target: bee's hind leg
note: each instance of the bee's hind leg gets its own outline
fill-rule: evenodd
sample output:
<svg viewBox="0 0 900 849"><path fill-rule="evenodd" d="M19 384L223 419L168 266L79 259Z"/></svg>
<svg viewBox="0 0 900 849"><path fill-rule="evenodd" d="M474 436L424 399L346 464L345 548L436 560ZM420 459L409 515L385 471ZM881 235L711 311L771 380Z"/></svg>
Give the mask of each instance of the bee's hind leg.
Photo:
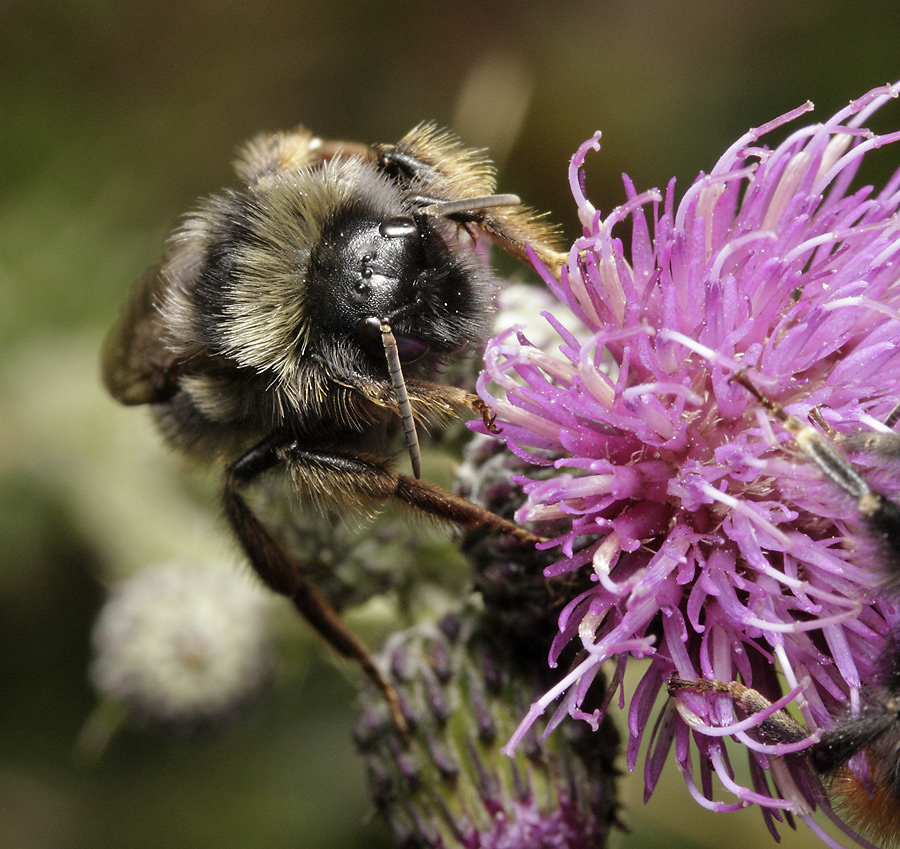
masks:
<svg viewBox="0 0 900 849"><path fill-rule="evenodd" d="M224 502L226 515L253 568L268 588L290 599L298 611L323 638L343 656L360 664L366 674L384 695L395 723L403 734L409 729L396 691L376 664L368 648L343 621L338 613L313 584L302 576L300 568L284 551L252 511L240 491L265 471L286 462L283 457L286 441L278 437L270 437L254 447L229 467L225 475Z"/></svg>

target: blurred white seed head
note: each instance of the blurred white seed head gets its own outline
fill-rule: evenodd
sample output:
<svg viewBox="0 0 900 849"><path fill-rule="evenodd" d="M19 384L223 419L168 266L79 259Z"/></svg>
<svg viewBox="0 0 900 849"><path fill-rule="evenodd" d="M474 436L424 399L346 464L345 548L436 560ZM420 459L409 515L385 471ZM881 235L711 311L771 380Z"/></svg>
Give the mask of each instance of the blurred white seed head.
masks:
<svg viewBox="0 0 900 849"><path fill-rule="evenodd" d="M124 705L133 718L143 722L191 726L220 721L249 700L268 679L272 664L264 594L241 574L226 567L205 566L194 563L170 562L150 566L116 586L94 625L93 640L96 656L91 669L92 681L102 694Z"/></svg>

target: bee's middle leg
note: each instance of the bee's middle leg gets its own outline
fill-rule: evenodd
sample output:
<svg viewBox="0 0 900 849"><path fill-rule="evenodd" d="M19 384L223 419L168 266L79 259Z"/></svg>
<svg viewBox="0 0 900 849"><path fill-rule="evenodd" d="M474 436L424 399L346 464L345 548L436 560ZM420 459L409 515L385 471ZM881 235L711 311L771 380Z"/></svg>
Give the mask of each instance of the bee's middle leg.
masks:
<svg viewBox="0 0 900 849"><path fill-rule="evenodd" d="M384 463L366 455L341 454L309 449L293 443L283 449L284 460L300 486L317 484L319 491L325 486L339 504L343 498L346 507L365 510L371 504L393 499L429 516L466 528L480 527L510 536L524 543L533 545L542 541L540 537L510 521L472 502L441 487L423 480L394 472Z"/></svg>

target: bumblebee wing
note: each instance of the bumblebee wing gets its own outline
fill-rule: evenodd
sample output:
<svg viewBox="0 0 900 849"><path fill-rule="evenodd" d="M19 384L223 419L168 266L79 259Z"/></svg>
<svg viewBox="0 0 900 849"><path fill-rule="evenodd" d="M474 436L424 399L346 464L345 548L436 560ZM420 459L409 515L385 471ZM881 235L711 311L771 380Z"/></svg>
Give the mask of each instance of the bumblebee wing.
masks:
<svg viewBox="0 0 900 849"><path fill-rule="evenodd" d="M166 284L166 265L148 273L135 286L123 307L118 321L105 341L101 363L101 375L105 387L116 400L125 405L138 405L163 401L173 393L179 368L179 357L166 346L167 335L158 307L160 292Z"/></svg>

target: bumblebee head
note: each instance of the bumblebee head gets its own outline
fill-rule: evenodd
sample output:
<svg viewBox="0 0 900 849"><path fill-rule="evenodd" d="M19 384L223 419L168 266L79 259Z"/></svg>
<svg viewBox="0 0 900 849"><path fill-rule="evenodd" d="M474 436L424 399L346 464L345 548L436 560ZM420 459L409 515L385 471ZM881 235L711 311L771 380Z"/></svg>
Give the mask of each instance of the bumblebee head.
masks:
<svg viewBox="0 0 900 849"><path fill-rule="evenodd" d="M307 284L307 302L311 315L310 328L327 345L354 344L380 365L384 360L380 328L385 320L392 326L403 363L430 363L481 342L488 329L493 291L490 274L468 247L457 244L455 226L442 219L420 213L378 216L354 203L334 216L325 228L311 260Z"/></svg>

